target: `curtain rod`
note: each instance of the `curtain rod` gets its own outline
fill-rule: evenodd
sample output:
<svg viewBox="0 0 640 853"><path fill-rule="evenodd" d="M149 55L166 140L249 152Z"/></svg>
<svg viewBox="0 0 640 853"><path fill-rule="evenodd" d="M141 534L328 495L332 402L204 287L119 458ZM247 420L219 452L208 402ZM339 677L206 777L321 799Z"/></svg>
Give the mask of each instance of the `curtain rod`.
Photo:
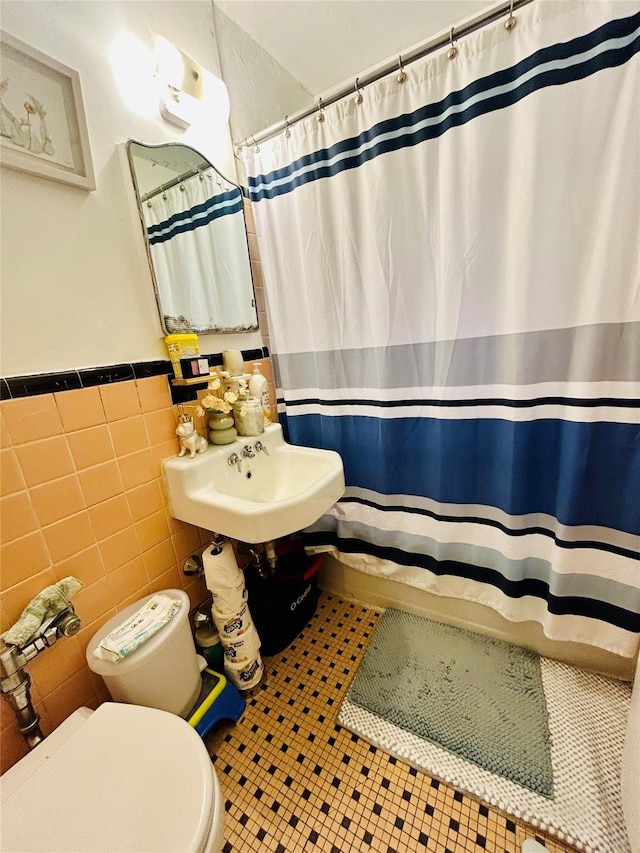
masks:
<svg viewBox="0 0 640 853"><path fill-rule="evenodd" d="M251 145L257 145L277 135L291 126L367 86L397 71L403 73L404 67L448 45L453 48L454 41L464 37L499 19L508 13L509 17L504 25L511 30L516 23L513 12L534 0L508 0L468 21L457 28L452 27L447 33L423 43L404 54L399 56L397 61L388 62L361 77L357 77L354 84L342 87L334 93L319 98L317 102L270 126L257 134L246 137L235 146L239 155L241 148Z"/></svg>
<svg viewBox="0 0 640 853"><path fill-rule="evenodd" d="M203 174L205 171L195 167L162 184L156 189L150 191L140 197L140 201L144 202L158 195L168 189L172 188L186 180L199 174Z"/></svg>

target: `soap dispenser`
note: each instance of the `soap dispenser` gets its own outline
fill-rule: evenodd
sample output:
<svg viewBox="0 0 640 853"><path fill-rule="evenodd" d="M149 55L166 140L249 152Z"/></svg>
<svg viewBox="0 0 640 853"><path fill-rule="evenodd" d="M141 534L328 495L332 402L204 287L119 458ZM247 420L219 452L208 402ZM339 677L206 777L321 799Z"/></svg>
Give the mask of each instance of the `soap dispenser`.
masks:
<svg viewBox="0 0 640 853"><path fill-rule="evenodd" d="M270 405L268 381L265 376L261 373L261 362L254 362L253 371L248 384L250 396L258 399L261 404L264 416L265 425L271 424L271 410Z"/></svg>

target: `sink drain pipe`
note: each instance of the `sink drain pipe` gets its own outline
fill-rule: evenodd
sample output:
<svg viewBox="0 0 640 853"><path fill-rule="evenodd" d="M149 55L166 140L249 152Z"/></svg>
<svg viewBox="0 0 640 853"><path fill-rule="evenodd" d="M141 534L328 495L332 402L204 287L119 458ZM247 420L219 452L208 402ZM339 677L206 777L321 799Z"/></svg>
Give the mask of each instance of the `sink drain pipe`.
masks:
<svg viewBox="0 0 640 853"><path fill-rule="evenodd" d="M272 539L271 541L265 542L265 555L268 566L272 573L274 572L276 567L277 559L275 548L275 543Z"/></svg>

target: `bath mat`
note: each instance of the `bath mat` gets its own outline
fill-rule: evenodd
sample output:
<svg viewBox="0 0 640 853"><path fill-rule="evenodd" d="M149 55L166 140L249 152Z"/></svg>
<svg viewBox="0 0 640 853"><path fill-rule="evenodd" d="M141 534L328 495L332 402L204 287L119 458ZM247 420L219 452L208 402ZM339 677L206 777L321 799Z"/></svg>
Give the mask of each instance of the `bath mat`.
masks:
<svg viewBox="0 0 640 853"><path fill-rule="evenodd" d="M551 799L463 759L449 751L384 719L354 703L348 694L339 711L338 723L394 756L442 781L589 853L631 853L624 822L620 794L620 767L631 694L631 685L591 673L556 661L540 658L542 683L547 705L554 793Z"/></svg>
<svg viewBox="0 0 640 853"><path fill-rule="evenodd" d="M389 608L382 616L348 693L350 702L483 768L548 797L554 795L547 710L538 655L517 646Z"/></svg>

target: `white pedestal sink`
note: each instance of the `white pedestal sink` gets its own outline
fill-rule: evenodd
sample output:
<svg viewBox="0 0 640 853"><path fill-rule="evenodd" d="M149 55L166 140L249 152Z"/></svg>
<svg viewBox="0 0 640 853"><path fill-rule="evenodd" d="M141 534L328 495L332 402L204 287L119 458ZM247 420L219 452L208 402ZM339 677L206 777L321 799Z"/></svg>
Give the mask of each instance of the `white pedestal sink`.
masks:
<svg viewBox="0 0 640 853"><path fill-rule="evenodd" d="M261 436L239 438L230 445L208 447L207 451L194 457L173 457L163 462L164 477L172 516L205 529L248 543L263 543L291 534L313 523L344 494L345 482L341 457L334 451L290 445L284 441L280 424L271 424Z"/></svg>

